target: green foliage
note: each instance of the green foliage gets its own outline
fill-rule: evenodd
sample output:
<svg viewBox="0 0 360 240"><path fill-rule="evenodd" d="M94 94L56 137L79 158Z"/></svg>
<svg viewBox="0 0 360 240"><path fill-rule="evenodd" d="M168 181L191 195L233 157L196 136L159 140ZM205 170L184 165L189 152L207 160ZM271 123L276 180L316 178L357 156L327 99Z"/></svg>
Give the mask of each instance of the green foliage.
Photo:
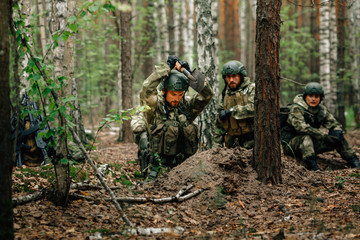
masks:
<svg viewBox="0 0 360 240"><path fill-rule="evenodd" d="M281 18L283 22L281 29L280 54L281 70L281 74L283 77L291 79L301 83L306 83L310 81L314 81L318 79L318 76L311 73L307 63L313 54L317 53L316 49L317 45L316 41L312 37L309 27L296 27L296 20L299 14L295 13L290 16L289 12L291 6L287 6L281 9ZM291 82L283 80L281 87L281 98L283 104L290 102L295 95L301 92L302 88L303 87L295 85ZM304 11L313 11L313 9L307 9Z"/></svg>

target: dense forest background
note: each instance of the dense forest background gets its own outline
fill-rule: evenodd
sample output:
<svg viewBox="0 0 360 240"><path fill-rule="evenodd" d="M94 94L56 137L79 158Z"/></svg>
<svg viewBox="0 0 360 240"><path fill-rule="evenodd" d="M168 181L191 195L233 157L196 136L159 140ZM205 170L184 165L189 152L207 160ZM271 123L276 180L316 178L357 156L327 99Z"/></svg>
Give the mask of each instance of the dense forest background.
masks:
<svg viewBox="0 0 360 240"><path fill-rule="evenodd" d="M255 102L255 141L254 156L249 152L245 166L256 169L258 180L270 187L264 198L272 194L271 186L280 183L285 170L284 182L290 178L296 183L304 174L304 169L298 168L298 176L293 179L295 161L280 159L278 110L280 106L290 103L295 95L302 92L306 83L313 81L320 82L324 88L325 96L324 104L347 129L360 127L359 89L360 85L360 33L359 29L360 0L221 0L217 1L199 0L132 0L19 0L0 1L0 17L0 68L2 73L0 77L0 108L2 116L0 131L4 136L0 140L2 160L0 166L0 189L3 194L0 198L0 224L5 231L13 231L11 191L12 177L15 156L17 136L23 117L41 119L38 125L36 140L46 139L52 165L39 167L54 169L55 173L49 177L53 191L44 186L40 192L41 196L51 195L55 205L67 207L71 185L83 171L73 170L85 160L88 168L83 178L87 178L87 171L93 171L107 193L123 220L128 226L132 224L99 171L100 162L110 159L104 156L94 160L97 154L89 155L96 146L97 135L102 128L111 125L118 136L116 146L102 148L104 152L115 149L122 154L134 154L130 157L114 157L113 162L120 160L121 179L126 176L126 180L136 187L136 147L130 127L130 117L145 108L139 104L138 94L144 80L154 69L154 65L167 59L168 55L177 55L180 59L188 61L191 68L197 68L207 77L216 95L197 120L201 130L201 150L212 148L212 129L217 100L224 86L221 71L223 64L230 60L239 60L245 64L249 77L257 84ZM198 152L209 157L209 161L222 160L224 154L229 158L219 165L237 167L244 154L230 149L213 149ZM349 185L348 203L352 201L353 212L358 213L358 202L352 188L360 185L355 181L354 186ZM232 172L223 184L214 183L214 189L223 186L239 182ZM184 164L180 172L197 171L197 156L193 157L191 169ZM315 185L313 175L309 174L309 180L303 186L304 191ZM254 203L254 208L266 214L254 199L248 198L247 203ZM121 172L131 163L131 175ZM253 178L252 182L257 185L259 191L265 188ZM329 170L328 178L330 182L337 178ZM29 106L26 95L39 107ZM178 180L168 184L175 187L182 178L180 173ZM82 158L79 162L73 161L79 152ZM16 173L15 178L20 176L19 185L24 183L23 177ZM247 186L248 178L245 174L242 186ZM211 176L223 173L216 168ZM271 174L265 171L270 165L273 170ZM325 159L337 160L332 155ZM328 194L321 189L318 194ZM224 219L223 225L228 224L228 219ZM357 173L349 177L359 178ZM149 224L153 217L149 213ZM132 192L131 188L121 188Z"/></svg>
<svg viewBox="0 0 360 240"><path fill-rule="evenodd" d="M62 83L77 86L67 95L75 96L84 118L93 128L97 127L99 117L104 117L112 110L128 109L139 104L138 93L145 78L152 72L155 64L166 60L168 55L176 55L189 62L191 68L204 68L212 58L214 71L213 87L218 95L224 85L220 73L223 63L229 60L236 59L244 63L251 78L255 80L255 28L256 0L222 0L212 3L210 11L211 19L209 31L202 33L212 38L213 56L205 57L203 63L199 57L202 50L198 47L206 44L199 37L197 14L201 1L191 0L177 1L169 0L147 1L74 1L24 0L15 3L13 13L14 29L17 33L25 35L29 51L12 40L13 50L10 62L17 65L17 73L20 77L21 87L34 88L30 91L34 98L39 98L38 91L44 91L38 70L31 70L35 62L27 54L31 51L34 58L39 60L49 79L60 79ZM281 12L282 23L281 28L280 60L281 72L281 105L289 104L295 95L302 92L302 88L307 82L314 81L320 82L324 86L326 98L325 103L341 122L349 127L359 126L359 58L359 30L360 2L355 0L333 0L327 1L299 0L297 1L283 1ZM11 101L15 105L19 96L16 92L14 71L11 71L12 96ZM123 139L128 132L119 135L119 139ZM44 100L45 105L51 104L51 100ZM34 85L36 81L39 85L37 91ZM16 59L14 51L20 52Z"/></svg>

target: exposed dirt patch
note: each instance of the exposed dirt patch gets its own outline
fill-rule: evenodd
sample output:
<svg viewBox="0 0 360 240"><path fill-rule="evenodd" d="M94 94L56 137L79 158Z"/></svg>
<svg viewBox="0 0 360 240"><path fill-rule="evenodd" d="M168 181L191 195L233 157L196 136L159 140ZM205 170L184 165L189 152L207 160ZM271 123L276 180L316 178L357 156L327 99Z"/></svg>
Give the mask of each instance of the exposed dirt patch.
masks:
<svg viewBox="0 0 360 240"><path fill-rule="evenodd" d="M138 171L137 156L137 148L135 144L122 144L116 142L116 136L109 133L102 133L93 156L100 164L122 164L121 170L107 175L108 184L122 186L115 191L117 196L145 197L162 198L174 196L183 187L193 184L191 191L207 189L197 196L180 203L144 204L125 203L123 206L129 219L136 227L180 227L184 229L183 234L152 235L146 239L183 238L192 238L201 239L216 238L237 239L241 238L258 239L272 239L277 236L283 239L360 239L360 170L346 168L338 153L332 152L320 155L318 161L322 172L310 172L290 157L282 157L282 184L276 186L266 185L257 180L257 174L251 166L252 151L244 149L215 149L198 153L149 184L138 184L140 180L134 177L134 173ZM109 197L104 190L71 190L71 192L93 197L97 200L86 200L73 198L66 209L57 207L47 200L42 200L15 208L16 237L23 239L83 239L94 235L94 230L103 231L101 239L142 238L138 236L121 235L122 230L126 227L112 204L104 199ZM354 131L347 134L347 138L360 156L360 148L359 131ZM134 185L125 186L116 181L125 175ZM14 192L14 197L24 193ZM18 181L19 177L14 175L14 181ZM91 182L97 181L92 177Z"/></svg>

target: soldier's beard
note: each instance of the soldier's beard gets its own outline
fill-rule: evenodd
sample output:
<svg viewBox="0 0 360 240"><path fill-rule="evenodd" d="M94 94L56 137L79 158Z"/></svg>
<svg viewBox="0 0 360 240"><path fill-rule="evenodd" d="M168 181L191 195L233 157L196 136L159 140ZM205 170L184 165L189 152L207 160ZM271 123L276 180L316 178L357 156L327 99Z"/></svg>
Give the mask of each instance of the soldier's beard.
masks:
<svg viewBox="0 0 360 240"><path fill-rule="evenodd" d="M179 101L173 101L170 103L171 107L175 108L178 107L179 103Z"/></svg>

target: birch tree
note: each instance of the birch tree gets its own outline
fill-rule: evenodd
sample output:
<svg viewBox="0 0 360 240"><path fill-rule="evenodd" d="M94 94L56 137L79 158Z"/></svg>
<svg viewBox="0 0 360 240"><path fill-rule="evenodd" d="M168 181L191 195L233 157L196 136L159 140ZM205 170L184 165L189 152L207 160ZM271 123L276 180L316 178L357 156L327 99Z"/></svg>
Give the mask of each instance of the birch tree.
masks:
<svg viewBox="0 0 360 240"><path fill-rule="evenodd" d="M330 28L330 10L328 2L324 2L320 7L320 41L319 45L320 61L320 82L324 90L324 95L325 93L326 98L324 102L328 108L330 112L335 113L335 101L336 96L333 94L331 80L331 40L330 35L331 37Z"/></svg>
<svg viewBox="0 0 360 240"><path fill-rule="evenodd" d="M197 50L199 70L209 79L210 85L214 91L216 96L218 95L217 62L217 43L215 39L217 35L217 5L215 2L204 0L195 0L196 8L195 6L196 16L197 40L198 46ZM211 148L213 143L212 138L213 121L216 117L216 97L214 97L199 117L199 121L201 136L201 142L206 149Z"/></svg>
<svg viewBox="0 0 360 240"><path fill-rule="evenodd" d="M12 160L12 143L11 138L10 113L10 84L9 69L10 65L9 60L10 49L9 36L9 21L8 14L10 10L9 1L0 1L0 25L0 94L1 98L0 105L0 115L1 113L0 128L1 135L0 142L0 153L1 157L0 162L0 190L1 194L0 199L0 239L13 239L14 237L13 215L12 198L12 193L11 186L12 182L11 178L13 161Z"/></svg>
<svg viewBox="0 0 360 240"><path fill-rule="evenodd" d="M258 4L256 12L256 74L254 130L254 136L255 142L253 160L253 167L257 170L259 180L264 183L278 184L282 182L281 173L280 127L278 113L280 108L279 101L280 77L279 55L280 41L280 26L281 22L280 13L280 9L282 4L282 0L258 0Z"/></svg>
<svg viewBox="0 0 360 240"><path fill-rule="evenodd" d="M31 13L31 1L29 0L23 0L21 5L20 3L19 6L21 6L21 14L24 18L24 26L27 32L26 35L29 40L28 39L28 44L31 48L33 42L32 38L33 34L30 34L31 28L30 30L31 25L30 21ZM20 76L21 88L20 93L22 96L25 92L25 88L26 90L30 85L28 80L27 79L29 75L26 71L22 71L22 73ZM23 69L28 65L29 59L29 57L26 53L22 59L20 68Z"/></svg>
<svg viewBox="0 0 360 240"><path fill-rule="evenodd" d="M58 136L56 150L56 155L54 160L54 164L56 176L57 192L57 200L56 204L63 206L66 206L68 202L68 195L70 187L70 175L69 162L63 162L62 159L68 159L67 136L66 132L67 130L66 121L63 115L59 114L58 122L60 127L61 127L65 130L59 133ZM68 2L63 0L52 1L52 27L55 32L65 29L66 23ZM64 76L63 68L67 68L64 66L65 46L64 41L57 41L58 46L54 49L53 56L53 61L55 66L54 71L54 75L56 79L60 77ZM62 90L59 97L64 97L66 93L66 90Z"/></svg>

